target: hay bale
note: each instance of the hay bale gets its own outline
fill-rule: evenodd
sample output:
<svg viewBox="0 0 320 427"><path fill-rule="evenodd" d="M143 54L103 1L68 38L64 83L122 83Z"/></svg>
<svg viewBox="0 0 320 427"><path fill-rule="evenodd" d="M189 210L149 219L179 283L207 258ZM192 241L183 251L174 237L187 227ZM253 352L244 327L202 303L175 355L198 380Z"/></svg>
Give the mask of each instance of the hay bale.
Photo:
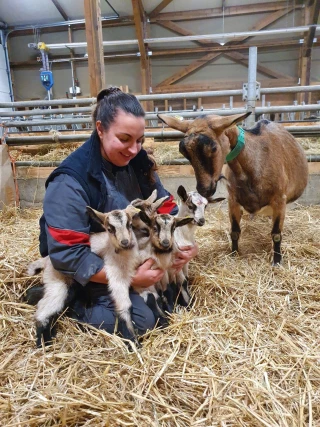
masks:
<svg viewBox="0 0 320 427"><path fill-rule="evenodd" d="M152 331L145 336L141 352L129 352L120 338L89 327L83 332L73 320L61 317L56 344L45 350L35 348L34 308L22 303L23 291L40 280L25 276L26 264L38 256L38 221L41 211L8 209L0 213L1 240L0 275L0 350L0 425L7 426L217 426L320 426L320 378L319 305L320 207L300 208L287 212L283 237L284 264L278 268L271 267L271 222L267 217L243 218L239 257L230 256L229 225L226 208L218 206L209 208L207 224L196 231L201 253L191 264L193 304L190 310L180 309L172 315L168 329Z"/></svg>

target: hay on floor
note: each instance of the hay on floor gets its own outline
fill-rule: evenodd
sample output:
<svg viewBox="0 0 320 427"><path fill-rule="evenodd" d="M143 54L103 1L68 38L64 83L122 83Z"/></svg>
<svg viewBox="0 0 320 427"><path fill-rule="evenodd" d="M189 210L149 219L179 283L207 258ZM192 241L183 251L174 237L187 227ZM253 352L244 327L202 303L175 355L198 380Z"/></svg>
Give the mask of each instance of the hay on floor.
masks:
<svg viewBox="0 0 320 427"><path fill-rule="evenodd" d="M196 231L201 253L191 264L193 304L190 310L180 309L172 315L168 329L152 331L146 335L141 350L130 352L120 338L89 327L83 332L73 320L61 317L56 343L45 350L35 348L34 308L22 302L25 289L39 282L39 278L27 277L25 271L27 264L38 257L38 221L41 211L7 209L1 213L0 296L0 425L8 427L19 426L217 426L221 427L296 426L315 427L320 425L320 324L319 307L320 207L291 209L286 217L283 244L284 264L276 269L271 266L270 218L243 218L239 256L230 256L229 227L225 206L209 207L206 225Z"/></svg>

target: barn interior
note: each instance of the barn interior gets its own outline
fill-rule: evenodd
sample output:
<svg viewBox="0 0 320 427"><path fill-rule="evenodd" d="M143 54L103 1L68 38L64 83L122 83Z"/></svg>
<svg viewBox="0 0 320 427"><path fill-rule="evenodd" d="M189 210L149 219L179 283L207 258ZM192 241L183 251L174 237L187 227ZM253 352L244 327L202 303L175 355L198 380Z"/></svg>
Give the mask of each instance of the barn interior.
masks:
<svg viewBox="0 0 320 427"><path fill-rule="evenodd" d="M3 0L0 4L0 122L1 149L0 188L1 247L0 258L0 367L0 426L218 426L287 426L308 427L320 425L319 259L320 253L320 79L319 0L240 0L126 0ZM242 124L248 130L262 119L281 124L294 136L304 150L308 163L308 183L301 197L287 208L282 241L283 260L280 266L272 266L271 217L245 214L242 219L239 254L232 255L226 186L219 189L224 200L208 206L205 225L195 232L200 254L190 263L190 287L192 302L188 308L177 306L166 329L153 329L144 336L141 350L127 344L118 336L89 326L81 326L62 313L58 320L58 335L51 347L35 348L34 307L25 303L26 290L41 283L41 276L28 276L26 270L29 263L39 257L38 241L46 179L63 160L89 138L93 130L92 113L99 90L113 85L137 96L146 112L145 148L152 151L162 183L178 200L177 187L182 184L189 191L195 190L197 182L192 164L178 151L182 133L162 124L157 114L175 115L189 121L203 114L229 115L252 112Z"/></svg>

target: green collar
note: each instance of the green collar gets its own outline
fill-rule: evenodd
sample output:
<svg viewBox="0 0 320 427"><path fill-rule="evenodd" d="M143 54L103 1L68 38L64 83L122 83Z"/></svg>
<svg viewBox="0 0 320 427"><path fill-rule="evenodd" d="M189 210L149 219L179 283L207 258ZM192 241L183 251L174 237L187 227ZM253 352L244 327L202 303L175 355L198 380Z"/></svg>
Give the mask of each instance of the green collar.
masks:
<svg viewBox="0 0 320 427"><path fill-rule="evenodd" d="M244 129L239 126L237 126L239 130L239 133L236 146L230 151L226 157L226 162L229 162L235 159L239 154L242 150L245 144Z"/></svg>

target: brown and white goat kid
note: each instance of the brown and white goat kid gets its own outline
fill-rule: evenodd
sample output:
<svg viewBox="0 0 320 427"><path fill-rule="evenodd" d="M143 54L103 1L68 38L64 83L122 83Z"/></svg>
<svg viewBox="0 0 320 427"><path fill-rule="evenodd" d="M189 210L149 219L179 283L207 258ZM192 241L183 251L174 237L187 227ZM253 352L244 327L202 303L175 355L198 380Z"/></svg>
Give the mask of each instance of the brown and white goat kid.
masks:
<svg viewBox="0 0 320 427"><path fill-rule="evenodd" d="M90 241L91 251L100 256L104 261L104 268L108 283L108 287L118 318L118 329L122 337L138 343L132 322L130 310L132 305L129 296L129 290L132 279L135 273L138 256L138 247L136 238L132 230L132 218L138 210L130 205L124 210L114 210L108 213L100 213L87 206L87 211L92 218L100 223L106 231L90 235ZM65 307L68 294L68 287L74 281L53 268L49 255L30 264L28 268L29 275L34 275L39 270L43 270L44 295L38 303L35 316L37 331L37 347L41 346L42 337L45 344L51 343L53 336L51 330L52 324L56 317Z"/></svg>
<svg viewBox="0 0 320 427"><path fill-rule="evenodd" d="M197 227L205 225L205 210L208 204L208 200L195 191L188 192L181 184L176 191L180 199L179 204L178 217L191 217L193 220L189 223L176 229L174 233L174 253L179 252L179 248L191 246L195 246L195 232ZM188 288L188 263L184 265L182 270L176 273L170 268L168 272L169 276L169 283L177 288L178 303L184 306L188 305L190 301L190 296Z"/></svg>
<svg viewBox="0 0 320 427"><path fill-rule="evenodd" d="M139 252L140 264L151 258L155 261L151 269L161 269L166 271L171 267L173 262L174 234L176 228L181 227L193 221L192 217L185 218L181 218L166 214L155 214L149 215L142 210L139 214L141 220L145 223L149 230L149 240L145 239L144 244L140 246ZM160 325L166 325L166 316L162 309L162 300L158 294L165 294L167 290L168 281L165 275L162 280L157 284L146 289L144 288L138 289L136 286L135 288L145 300L154 313L155 317L159 321ZM164 311L168 308L164 306ZM149 297L153 296L152 301Z"/></svg>
<svg viewBox="0 0 320 427"><path fill-rule="evenodd" d="M294 201L300 197L306 187L308 179L308 170L306 157L302 148L294 138L282 125L264 120L259 121L254 128L245 131L235 125L245 119L250 113L222 117L215 115L200 116L191 121L182 121L171 116L157 115L161 120L171 127L185 133L185 137L180 143L179 150L190 162L194 168L197 182L197 191L211 202L215 192L217 183L221 176L221 171L225 160L227 161L228 199L231 228L232 251L238 251L238 242L240 235L240 222L242 214L241 207L252 214L267 206L271 207L273 214L272 239L274 244L273 265L281 262L281 237L286 209L286 204Z"/></svg>

